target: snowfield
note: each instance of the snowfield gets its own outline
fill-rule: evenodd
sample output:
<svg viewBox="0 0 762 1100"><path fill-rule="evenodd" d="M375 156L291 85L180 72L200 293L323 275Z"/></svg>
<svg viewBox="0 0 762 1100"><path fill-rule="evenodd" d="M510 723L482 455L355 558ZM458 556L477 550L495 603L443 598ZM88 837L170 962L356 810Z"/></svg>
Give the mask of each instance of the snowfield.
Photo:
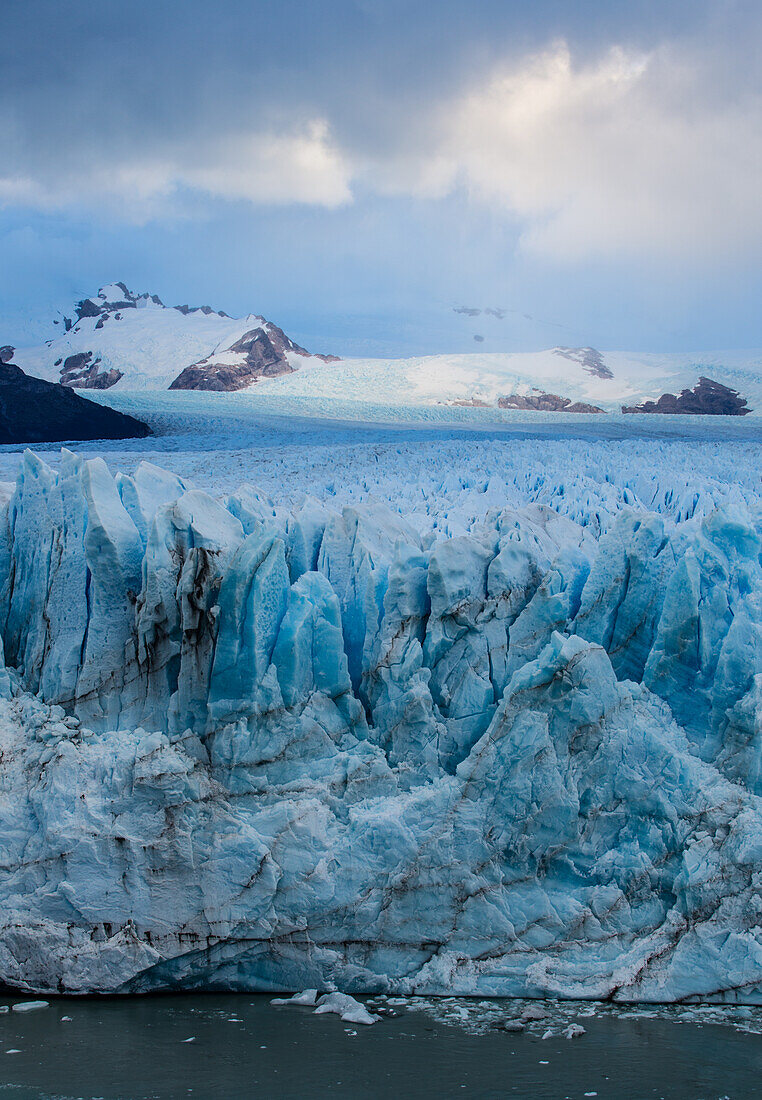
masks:
<svg viewBox="0 0 762 1100"><path fill-rule="evenodd" d="M263 319L252 315L239 319L200 313L185 315L175 310L156 306L149 301L140 308L125 309L118 320L113 316L97 331L98 317L85 317L70 331L56 336L50 345L16 348L14 360L25 372L55 382L60 381L61 364L68 356L90 351L101 358L103 370L116 369L125 374L116 387L135 389L167 389L183 368L203 358L218 348L226 348L249 330L263 323Z"/></svg>
<svg viewBox="0 0 762 1100"><path fill-rule="evenodd" d="M62 318L44 344L30 347L17 340L14 360L25 372L53 382L63 380L87 387L88 395L104 388L111 394L145 390L166 390L189 366L202 364L215 375L227 365L235 374L244 368L246 357L238 342L246 335L260 331L275 342L279 364L277 370L259 365L232 385L223 383L220 388L244 387L240 393L323 406L323 415L339 415L330 407L347 402L412 408L465 405L489 406L488 412L496 416L498 398L512 396L531 397L543 392L619 414L622 405L633 405L694 387L702 374L741 393L755 414L762 415L762 350L655 354L562 347L528 353L475 353L392 359L350 358L326 363L320 355L304 353L266 319L252 314L238 320L208 308L166 307L156 296L132 294L122 283L101 288L97 295L78 304L71 329L66 330ZM67 359L90 356L66 369Z"/></svg>
<svg viewBox="0 0 762 1100"><path fill-rule="evenodd" d="M280 370L298 370L311 356L289 340L282 331L260 316L251 315L237 319L207 307L165 306L156 295L131 293L123 283L102 287L96 296L77 303L73 317L53 321L58 330L51 329L51 338L39 347L16 347L14 360L27 374L88 389L167 390L187 368L202 363L204 368L232 367L234 375L248 367L248 376ZM260 345L260 355L252 360L252 336ZM216 384L205 388L236 388Z"/></svg>
<svg viewBox="0 0 762 1100"><path fill-rule="evenodd" d="M0 849L0 980L35 992L140 991L176 988L611 998L616 1001L762 1001L762 439L752 420L634 417L645 433L614 439L626 417L603 417L574 439L560 417L487 424L474 409L461 425L335 423L240 394L108 397L152 414L157 438L33 454L4 449L0 565Z"/></svg>
<svg viewBox="0 0 762 1100"><path fill-rule="evenodd" d="M631 405L694 386L702 374L740 392L759 415L762 411L762 351L655 355L617 352L602 352L602 358L612 377L593 375L583 364L551 350L531 353L494 353L432 356L406 359L346 359L331 365L312 359L298 373L256 383L258 393L314 399L352 399L392 405L416 405L475 401L493 405L499 397L514 394L529 396L534 391L548 392L580 402L596 405L608 412L619 412L623 404Z"/></svg>

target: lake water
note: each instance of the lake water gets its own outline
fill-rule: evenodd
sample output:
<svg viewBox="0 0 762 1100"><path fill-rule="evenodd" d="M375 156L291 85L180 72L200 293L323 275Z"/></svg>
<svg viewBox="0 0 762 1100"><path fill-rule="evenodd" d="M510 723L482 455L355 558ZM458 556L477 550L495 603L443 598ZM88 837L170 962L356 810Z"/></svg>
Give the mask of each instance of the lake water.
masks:
<svg viewBox="0 0 762 1100"><path fill-rule="evenodd" d="M195 1098L440 1097L631 1100L661 1096L670 1100L742 1100L762 1096L762 1011L749 1009L617 1010L605 1006L421 1000L372 1002L396 1013L371 1027L351 1026L335 1016L315 1016L309 1008L273 1007L268 996L196 994L145 998L55 999L46 1010L0 1015L0 1094L20 1098ZM505 1022L516 1022L527 1009L547 1013L518 1033L504 1030ZM575 1020L586 1029L583 1037L565 1039L560 1030Z"/></svg>

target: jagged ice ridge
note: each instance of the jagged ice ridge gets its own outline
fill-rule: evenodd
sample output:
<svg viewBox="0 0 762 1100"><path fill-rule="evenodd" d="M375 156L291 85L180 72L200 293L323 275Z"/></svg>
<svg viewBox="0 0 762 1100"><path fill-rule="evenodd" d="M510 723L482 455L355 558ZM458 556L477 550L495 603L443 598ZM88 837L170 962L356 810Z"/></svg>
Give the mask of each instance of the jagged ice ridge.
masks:
<svg viewBox="0 0 762 1100"><path fill-rule="evenodd" d="M762 1000L762 541L758 474L741 462L737 485L696 473L687 482L654 473L607 479L501 461L499 473L477 485L443 473L438 494L469 495L468 523L437 522L435 492L419 514L402 515L371 495L354 504L291 494L285 505L248 486L216 498L147 463L114 478L103 461L64 453L57 471L27 452L3 519L0 566L3 661L0 689L0 980L35 991L140 991L171 988L286 989L608 997L617 1000Z"/></svg>

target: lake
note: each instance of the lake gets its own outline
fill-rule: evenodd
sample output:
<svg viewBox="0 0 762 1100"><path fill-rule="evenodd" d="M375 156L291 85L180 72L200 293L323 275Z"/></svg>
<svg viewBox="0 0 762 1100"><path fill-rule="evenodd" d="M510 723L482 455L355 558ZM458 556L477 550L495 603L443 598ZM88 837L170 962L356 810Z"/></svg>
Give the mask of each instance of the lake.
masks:
<svg viewBox="0 0 762 1100"><path fill-rule="evenodd" d="M629 1100L657 1097L673 1100L740 1100L759 1096L762 1069L762 1010L725 1008L617 1009L598 1004L412 999L369 1000L369 1005L393 1013L371 1027L353 1026L334 1016L317 1016L309 1009L295 1006L273 1007L269 996L188 994L126 999L112 998L54 999L46 1010L0 1015L0 1094L21 1098L147 1098L338 1097L450 1097ZM560 1033L572 1021L585 1028L585 1034L570 1041ZM524 1032L509 1031L527 1013L543 1018L526 1020Z"/></svg>

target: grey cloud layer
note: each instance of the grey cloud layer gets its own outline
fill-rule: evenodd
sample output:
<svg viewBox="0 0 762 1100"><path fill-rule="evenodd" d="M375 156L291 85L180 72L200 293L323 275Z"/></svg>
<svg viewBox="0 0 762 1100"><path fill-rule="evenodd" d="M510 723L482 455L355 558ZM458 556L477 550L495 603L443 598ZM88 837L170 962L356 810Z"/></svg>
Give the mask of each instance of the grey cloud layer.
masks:
<svg viewBox="0 0 762 1100"><path fill-rule="evenodd" d="M667 15L652 3L567 6L559 3L463 5L444 0L436 5L377 0L313 5L286 0L282 5L183 3L101 5L9 2L0 41L0 138L6 154L0 166L0 203L55 209L78 203L141 220L191 213L198 201L221 200L342 206L356 190L436 200L458 189L520 221L524 248L566 259L607 251L730 252L760 245L762 226L756 197L762 184L762 101L752 65L742 64L743 50L759 23L747 4L671 4Z"/></svg>

